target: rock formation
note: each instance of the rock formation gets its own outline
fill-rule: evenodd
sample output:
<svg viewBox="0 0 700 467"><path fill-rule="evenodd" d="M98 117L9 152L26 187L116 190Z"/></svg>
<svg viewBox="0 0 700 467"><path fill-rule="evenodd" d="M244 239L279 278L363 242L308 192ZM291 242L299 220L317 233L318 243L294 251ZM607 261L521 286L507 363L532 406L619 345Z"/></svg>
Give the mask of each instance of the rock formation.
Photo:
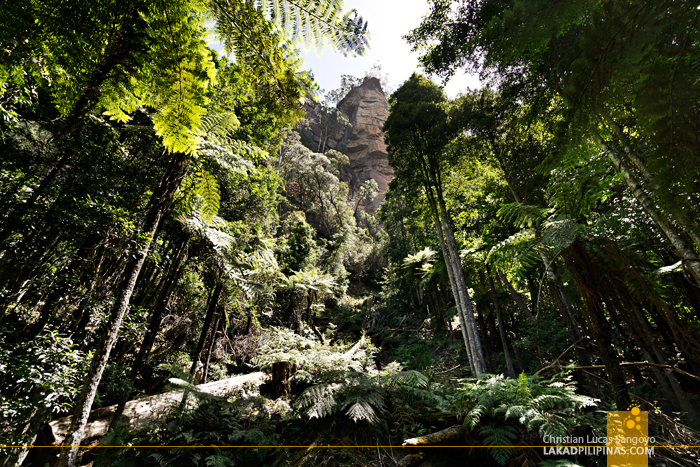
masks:
<svg viewBox="0 0 700 467"><path fill-rule="evenodd" d="M348 184L351 195L356 194L360 187L366 180L373 179L377 182L379 194L373 200L371 208L367 205L365 209L372 211L377 209L384 197L393 174L393 169L389 166L387 152L382 129L388 115L389 105L378 78L365 78L362 84L351 89L347 96L338 103L337 107L349 124L346 128L341 125L326 122L322 119L320 105L307 99L305 108L309 125L301 131L302 139L306 145L318 153L328 148L337 150L347 155L350 161L350 168L340 173L340 178Z"/></svg>

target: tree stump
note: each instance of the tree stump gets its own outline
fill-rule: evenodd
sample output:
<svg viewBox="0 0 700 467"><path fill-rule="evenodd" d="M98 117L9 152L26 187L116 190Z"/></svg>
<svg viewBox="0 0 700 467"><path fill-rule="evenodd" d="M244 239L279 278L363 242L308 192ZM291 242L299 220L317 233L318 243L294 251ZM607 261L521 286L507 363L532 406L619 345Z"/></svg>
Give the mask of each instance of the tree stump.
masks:
<svg viewBox="0 0 700 467"><path fill-rule="evenodd" d="M273 390L279 396L288 395L291 391L291 385L289 378L297 371L297 364L293 362L277 362L272 364L272 380L271 382Z"/></svg>

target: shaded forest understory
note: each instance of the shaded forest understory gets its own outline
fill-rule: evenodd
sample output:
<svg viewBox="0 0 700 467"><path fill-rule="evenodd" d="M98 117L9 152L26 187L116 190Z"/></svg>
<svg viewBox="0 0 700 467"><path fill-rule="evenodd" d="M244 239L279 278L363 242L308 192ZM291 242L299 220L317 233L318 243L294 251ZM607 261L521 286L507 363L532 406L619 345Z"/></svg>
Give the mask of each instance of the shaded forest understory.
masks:
<svg viewBox="0 0 700 467"><path fill-rule="evenodd" d="M422 69L442 79L465 70L479 74L485 87L448 99L438 84L416 73L383 99L387 79L376 66L363 77L342 76L340 88L323 93L300 67L297 47L327 44L349 55L361 55L367 47L367 26L356 12L343 13L342 2L315 0L309 3L176 0L47 2L0 6L0 180L0 465L5 466L288 466L603 466L606 456L567 453L548 455L541 446L606 436L606 411L638 408L648 413L648 432L655 450L648 465L693 466L700 456L700 366L700 113L698 4L686 1L432 1L422 23L405 37L421 55ZM372 88L383 114L348 115L347 93ZM208 34L223 43L226 56L209 48ZM373 155L358 170L360 151Z"/></svg>

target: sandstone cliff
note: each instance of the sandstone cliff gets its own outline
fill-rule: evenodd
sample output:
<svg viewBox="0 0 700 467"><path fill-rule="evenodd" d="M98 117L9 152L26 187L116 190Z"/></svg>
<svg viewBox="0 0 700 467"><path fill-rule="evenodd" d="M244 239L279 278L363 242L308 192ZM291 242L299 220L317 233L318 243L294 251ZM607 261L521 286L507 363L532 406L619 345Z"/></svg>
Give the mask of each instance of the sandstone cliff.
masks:
<svg viewBox="0 0 700 467"><path fill-rule="evenodd" d="M388 165L388 157L382 129L388 115L389 106L379 80L375 78L366 78L361 85L351 89L347 96L338 103L337 107L350 124L345 128L322 121L320 106L308 99L305 107L309 125L301 131L304 143L316 152L329 148L337 150L347 155L350 161L350 168L342 173L340 178L348 184L351 195L356 193L359 188L366 180L373 179L377 181L379 192L370 206L364 207L369 211L376 210L383 199L394 170Z"/></svg>

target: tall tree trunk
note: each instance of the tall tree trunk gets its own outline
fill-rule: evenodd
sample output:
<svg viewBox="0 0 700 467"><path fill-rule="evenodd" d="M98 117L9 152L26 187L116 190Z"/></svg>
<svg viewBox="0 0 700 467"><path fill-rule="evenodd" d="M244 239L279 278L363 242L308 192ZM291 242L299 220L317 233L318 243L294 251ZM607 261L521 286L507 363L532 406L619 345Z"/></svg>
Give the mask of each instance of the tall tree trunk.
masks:
<svg viewBox="0 0 700 467"><path fill-rule="evenodd" d="M209 342L207 350L207 355L206 360L203 366L203 373L202 377L201 384L205 384L207 382L208 372L209 365L213 348L216 340L216 336L219 325L221 321L221 316L219 315L214 325Z"/></svg>
<svg viewBox="0 0 700 467"><path fill-rule="evenodd" d="M625 183L630 190L637 201L662 231L668 239L683 262L683 264L693 277L697 285L700 285L700 259L693 249L689 246L678 230L667 218L657 205L645 191L624 162L616 152L605 144L599 136L596 139L612 162L617 171L621 174Z"/></svg>
<svg viewBox="0 0 700 467"><path fill-rule="evenodd" d="M491 296L498 322L499 333L501 338L508 375L512 378L516 377L512 361L508 347L508 340L506 335L505 326L501 310L500 303L497 296L494 282L487 265L487 272L489 283Z"/></svg>
<svg viewBox="0 0 700 467"><path fill-rule="evenodd" d="M80 394L76 401L72 422L63 443L58 467L73 467L75 463L80 444L96 392L112 348L116 340L138 276L141 268L147 255L161 217L172 203L173 197L181 182L187 157L184 153L175 153L173 158L161 180L159 185L152 196L146 209L144 225L140 233L146 240L134 254L125 271L124 278L119 290L106 329L105 334L92 359L89 371Z"/></svg>
<svg viewBox="0 0 700 467"><path fill-rule="evenodd" d="M182 238L177 248L175 253L155 307L151 315L148 328L131 368L129 376L129 383L122 393L119 400L115 413L110 424L110 430L115 429L118 425L138 374L141 370L143 363L149 354L161 325L163 314L167 310L172 293L172 289L177 279L181 264L191 237L189 234L185 234Z"/></svg>
<svg viewBox="0 0 700 467"><path fill-rule="evenodd" d="M637 169L645 181L645 186L657 200L661 198L658 193L662 188L659 184L654 182L655 177L637 154L630 147L628 139L624 134L618 124L610 120L609 123L617 136L621 140L624 152L627 157ZM691 239L697 249L700 250L700 229L696 222L686 216L679 207L675 205L667 206L672 215L676 218L678 222Z"/></svg>
<svg viewBox="0 0 700 467"><path fill-rule="evenodd" d="M626 379L614 349L609 325L606 320L603 305L603 300L599 293L600 287L596 271L592 264L585 247L580 240L577 240L563 252L564 259L577 287L580 291L586 305L586 309L592 332L598 345L598 350L612 386L613 396L619 410L627 409L631 404L631 399L627 390Z"/></svg>
<svg viewBox="0 0 700 467"><path fill-rule="evenodd" d="M455 276L455 280L464 309L465 320L468 327L469 334L471 341L472 354L477 375L487 371L484 359L483 352L474 316L474 312L473 305L469 297L459 255L459 251L457 247L452 226L451 221L448 215L444 199L439 184L436 188L437 196L445 235L445 239L451 259L451 263Z"/></svg>
<svg viewBox="0 0 700 467"><path fill-rule="evenodd" d="M508 280L505 274L499 269L497 272L501 280L504 284L507 289L518 306L525 314L527 316L532 319L534 318L532 313L521 295L516 291L512 285Z"/></svg>
<svg viewBox="0 0 700 467"><path fill-rule="evenodd" d="M685 412L693 425L697 427L700 422L700 418L697 412L687 397L673 371L669 368L664 368L664 377L655 375L660 383L664 383L664 378L667 379L670 384L678 404L678 408ZM655 340L652 332L642 314L642 311L635 301L630 300L631 309L639 327L634 327L641 331L640 336L652 350L656 358L657 363L664 365L668 365L667 356ZM646 346L640 347L648 354ZM651 367L660 373L661 370Z"/></svg>
<svg viewBox="0 0 700 467"><path fill-rule="evenodd" d="M200 361L202 352L213 320L220 296L223 289L223 281L219 279L211 299L209 305L202 328L197 346L193 355L192 361L193 361L190 373L194 375L195 369L198 362Z"/></svg>
<svg viewBox="0 0 700 467"><path fill-rule="evenodd" d="M454 297L464 342L472 374L478 375L474 362L472 350L462 302L460 296L457 291L457 287L454 272L451 263L451 257L448 253L443 231L442 227L431 190L429 193L426 187L426 193L428 196L431 206L431 210L436 229L445 261L447 271Z"/></svg>

